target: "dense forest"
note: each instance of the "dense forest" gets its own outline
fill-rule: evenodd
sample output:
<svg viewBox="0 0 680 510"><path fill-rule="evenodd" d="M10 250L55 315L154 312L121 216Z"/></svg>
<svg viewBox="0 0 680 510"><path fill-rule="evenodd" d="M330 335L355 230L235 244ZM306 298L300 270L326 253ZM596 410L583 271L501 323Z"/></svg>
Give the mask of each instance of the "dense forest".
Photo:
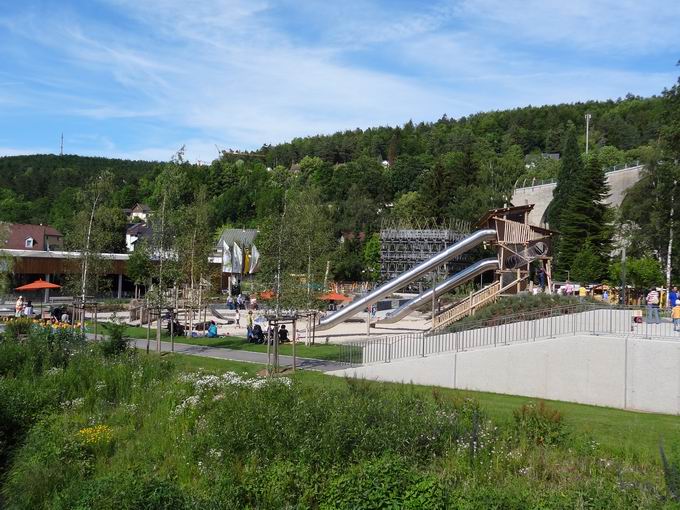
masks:
<svg viewBox="0 0 680 510"><path fill-rule="evenodd" d="M110 208L126 208L143 201L157 209L159 177L170 165L183 175L179 203L190 204L199 188L205 188L207 199L207 221L210 232L225 225L261 227L282 213L284 202L295 198L296 190L312 189L334 239L347 232L358 233L337 247L332 271L338 279L363 279L362 271L376 260L375 236L383 219L394 218L405 221L422 218L475 220L487 209L508 203L515 184L526 178L556 178L563 164L546 153L562 153L571 133L571 151L585 162L585 113L591 113L589 156L598 171L605 167L651 157L665 126L671 90L659 96L648 98L630 96L617 100L522 108L476 114L456 119L444 117L433 123L407 123L398 127L381 127L294 139L289 143L266 145L253 152L228 151L209 165L193 165L183 161L181 151L172 163L145 162L73 156L38 155L0 158L0 221L48 223L67 232L76 217L79 190L103 170L110 171L113 187L108 199ZM663 235L655 244L663 244ZM662 258L657 246L656 257Z"/></svg>

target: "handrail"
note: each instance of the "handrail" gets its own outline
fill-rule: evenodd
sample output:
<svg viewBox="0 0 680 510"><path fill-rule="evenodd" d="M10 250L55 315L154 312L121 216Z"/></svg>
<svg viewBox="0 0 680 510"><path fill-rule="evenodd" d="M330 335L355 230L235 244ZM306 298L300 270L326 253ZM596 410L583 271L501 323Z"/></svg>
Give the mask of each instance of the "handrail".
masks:
<svg viewBox="0 0 680 510"><path fill-rule="evenodd" d="M501 288L500 280L478 291L448 310L437 316L433 320L432 331L436 330L464 317L473 313L474 309L491 299L495 300L500 295L507 290L517 285L528 277L524 276L517 279ZM460 310L458 314L452 312L458 309ZM496 291L491 292L494 287L498 287Z"/></svg>
<svg viewBox="0 0 680 510"><path fill-rule="evenodd" d="M497 295L500 291L500 281L497 281L492 284L472 294L450 309L434 317L432 321L432 330L437 329L464 316L471 314L473 310L478 306Z"/></svg>

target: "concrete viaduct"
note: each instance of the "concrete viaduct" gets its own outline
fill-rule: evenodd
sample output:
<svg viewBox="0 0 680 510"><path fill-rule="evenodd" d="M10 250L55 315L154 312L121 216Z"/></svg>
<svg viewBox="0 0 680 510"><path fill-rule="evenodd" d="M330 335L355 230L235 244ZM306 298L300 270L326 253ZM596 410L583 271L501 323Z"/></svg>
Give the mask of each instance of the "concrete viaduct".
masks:
<svg viewBox="0 0 680 510"><path fill-rule="evenodd" d="M530 224L545 226L545 212L553 197L553 191L556 186L556 181L533 181L531 186L515 188L511 201L512 205L516 206L536 204L529 216ZM644 165L638 162L621 167L614 167L605 173L610 190L610 194L605 203L618 207L622 202L628 189L638 182Z"/></svg>

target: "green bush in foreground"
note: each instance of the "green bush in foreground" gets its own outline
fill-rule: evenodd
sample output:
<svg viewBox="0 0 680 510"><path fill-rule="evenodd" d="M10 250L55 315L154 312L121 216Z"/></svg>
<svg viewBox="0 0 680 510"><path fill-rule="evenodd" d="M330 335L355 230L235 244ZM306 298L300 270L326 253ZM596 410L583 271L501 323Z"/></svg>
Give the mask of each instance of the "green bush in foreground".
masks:
<svg viewBox="0 0 680 510"><path fill-rule="evenodd" d="M284 378L271 381L235 374L181 373L169 362L124 350L116 354L96 344L86 344L74 333L60 338L38 330L22 343L6 337L0 340L0 440L3 462L2 507L13 509L71 509L366 508L658 508L669 504L661 466L650 467L603 455L584 438L573 435L563 417L541 403L517 409L513 423L492 423L473 400L456 400L435 392L428 397L408 386L383 386L350 379L342 388L314 387Z"/></svg>

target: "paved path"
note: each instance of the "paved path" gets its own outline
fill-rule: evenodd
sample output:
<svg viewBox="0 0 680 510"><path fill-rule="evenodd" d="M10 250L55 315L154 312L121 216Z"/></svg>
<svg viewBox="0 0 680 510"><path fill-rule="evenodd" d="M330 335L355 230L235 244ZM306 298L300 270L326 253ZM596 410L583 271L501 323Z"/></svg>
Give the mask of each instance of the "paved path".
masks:
<svg viewBox="0 0 680 510"><path fill-rule="evenodd" d="M267 355L266 353L215 347L194 345L175 342L174 347L174 353L203 357L261 364L267 365ZM296 357L296 368L326 372L348 368L346 365L331 361ZM279 362L281 366L292 366L294 357L285 355L279 355ZM132 339L135 346L139 349L146 349L146 339ZM171 352L172 344L164 341L161 344L161 352ZM152 338L150 344L150 352L156 352L156 340ZM88 339L93 340L94 334L87 334Z"/></svg>

